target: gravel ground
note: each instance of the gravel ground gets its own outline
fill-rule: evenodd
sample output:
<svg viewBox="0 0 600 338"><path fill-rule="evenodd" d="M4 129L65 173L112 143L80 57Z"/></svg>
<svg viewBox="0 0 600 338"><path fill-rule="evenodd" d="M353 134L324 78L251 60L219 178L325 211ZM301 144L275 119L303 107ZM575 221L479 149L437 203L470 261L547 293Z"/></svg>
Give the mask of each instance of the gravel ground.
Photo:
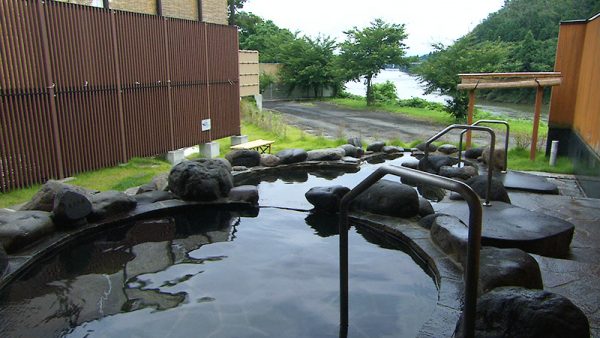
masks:
<svg viewBox="0 0 600 338"><path fill-rule="evenodd" d="M426 140L444 128L446 125L414 119L402 115L379 111L358 111L323 102L272 101L262 103L264 108L279 112L284 116L286 123L300 128L312 134L321 134L328 137L336 138L340 136L348 137L359 136L367 142L378 140L384 140L399 139L407 143L417 140ZM485 133L474 133L473 138L480 144L489 144L489 135ZM440 140L451 142L458 142L460 130L455 130ZM505 135L500 132L497 136L497 145L502 144Z"/></svg>

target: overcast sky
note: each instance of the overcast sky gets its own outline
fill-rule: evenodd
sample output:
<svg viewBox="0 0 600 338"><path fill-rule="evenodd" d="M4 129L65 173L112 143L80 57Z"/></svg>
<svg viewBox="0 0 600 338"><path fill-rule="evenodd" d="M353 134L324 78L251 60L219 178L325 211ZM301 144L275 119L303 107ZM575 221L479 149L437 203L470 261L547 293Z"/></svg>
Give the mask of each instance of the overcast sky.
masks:
<svg viewBox="0 0 600 338"><path fill-rule="evenodd" d="M409 48L408 55L426 54L432 50L431 44L440 42L445 44L449 44L470 31L491 13L501 9L504 0L305 0L301 1L283 0L248 0L244 6L243 10L271 20L281 28L289 28L292 32L299 31L305 35L315 37L319 35L326 35L336 38L339 43L345 39L343 31L354 27L363 28L376 18L380 18L389 23L405 24L408 37L405 42Z"/></svg>

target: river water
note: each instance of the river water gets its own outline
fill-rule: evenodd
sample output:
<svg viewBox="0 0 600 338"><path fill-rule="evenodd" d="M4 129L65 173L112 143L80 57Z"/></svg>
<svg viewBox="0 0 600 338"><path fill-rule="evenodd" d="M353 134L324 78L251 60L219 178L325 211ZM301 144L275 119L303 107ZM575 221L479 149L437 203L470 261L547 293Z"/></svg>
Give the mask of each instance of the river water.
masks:
<svg viewBox="0 0 600 338"><path fill-rule="evenodd" d="M403 99L409 99L413 97L421 98L433 102L443 103L450 97L434 93L425 95L424 90L416 77L401 71L388 69L390 70L382 70L378 76L373 79L373 83L383 83L387 81L393 82L396 86L398 98ZM478 99L475 106L480 109L491 113L495 115L501 115L513 118L533 119L533 114L534 108L533 104L517 104L493 102ZM362 81L360 82L350 82L346 83L346 91L351 94L365 96L366 87ZM542 106L542 115L544 120L547 120L549 105Z"/></svg>

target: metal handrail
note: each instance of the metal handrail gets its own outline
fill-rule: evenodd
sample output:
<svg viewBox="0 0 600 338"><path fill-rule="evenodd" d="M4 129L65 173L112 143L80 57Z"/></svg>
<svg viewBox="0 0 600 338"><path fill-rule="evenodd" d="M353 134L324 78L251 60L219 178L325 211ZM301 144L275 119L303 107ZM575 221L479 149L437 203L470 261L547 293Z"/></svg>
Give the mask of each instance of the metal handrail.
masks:
<svg viewBox="0 0 600 338"><path fill-rule="evenodd" d="M456 129L460 129L481 131L485 131L489 133L491 138L490 147L490 153L488 157L488 166L493 169L493 155L495 147L495 132L491 128L472 125L466 125L454 124L447 127L433 136L428 139L425 144L425 158L429 157L429 145L434 141L438 139L450 131ZM492 179L492 170L488 170L488 177L487 182L486 195L484 205L487 206L491 206L490 200L490 196Z"/></svg>
<svg viewBox="0 0 600 338"><path fill-rule="evenodd" d="M510 132L510 128L508 122L500 120L479 120L471 124L471 126L479 125L481 123L503 124L506 126L505 143L504 149L506 153L508 150L509 138ZM462 160L462 153L463 135L469 130L463 130L460 135L459 144L459 150L458 155L459 167ZM507 162L507 154L505 154L504 159L504 169L501 173L506 173L508 169Z"/></svg>
<svg viewBox="0 0 600 338"><path fill-rule="evenodd" d="M467 203L469 208L467 259L465 270L465 284L463 316L464 337L474 337L478 278L479 274L479 264L481 240L482 209L478 195L466 184L452 179L417 170L401 167L386 165L377 169L343 197L340 203L339 237L340 265L340 337L346 337L348 328L348 222L349 205L356 197L388 174L406 178L459 193Z"/></svg>

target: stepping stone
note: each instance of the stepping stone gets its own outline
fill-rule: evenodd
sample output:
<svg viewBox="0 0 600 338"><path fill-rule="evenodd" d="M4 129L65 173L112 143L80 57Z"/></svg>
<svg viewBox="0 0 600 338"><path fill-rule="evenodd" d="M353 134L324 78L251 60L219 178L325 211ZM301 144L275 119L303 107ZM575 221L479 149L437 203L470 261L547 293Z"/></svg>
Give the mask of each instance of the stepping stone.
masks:
<svg viewBox="0 0 600 338"><path fill-rule="evenodd" d="M505 174L498 174L497 178L504 184L505 188L545 194L552 194L557 195L560 194L556 185L547 181L544 177L526 173L513 171L509 171Z"/></svg>
<svg viewBox="0 0 600 338"><path fill-rule="evenodd" d="M574 225L561 219L525 209L502 202L496 201L489 207L483 207L482 245L503 248L518 248L530 253L559 258L567 256L574 231ZM466 222L468 221L468 206L463 202L456 202L452 203L439 203L435 211L456 216Z"/></svg>
<svg viewBox="0 0 600 338"><path fill-rule="evenodd" d="M508 173L494 173L494 177L503 183L504 187L508 189L524 191L543 194L550 194L557 195L559 194L558 187L554 184L547 181L544 177L527 173L508 170ZM480 165L480 175L487 175L487 167Z"/></svg>

